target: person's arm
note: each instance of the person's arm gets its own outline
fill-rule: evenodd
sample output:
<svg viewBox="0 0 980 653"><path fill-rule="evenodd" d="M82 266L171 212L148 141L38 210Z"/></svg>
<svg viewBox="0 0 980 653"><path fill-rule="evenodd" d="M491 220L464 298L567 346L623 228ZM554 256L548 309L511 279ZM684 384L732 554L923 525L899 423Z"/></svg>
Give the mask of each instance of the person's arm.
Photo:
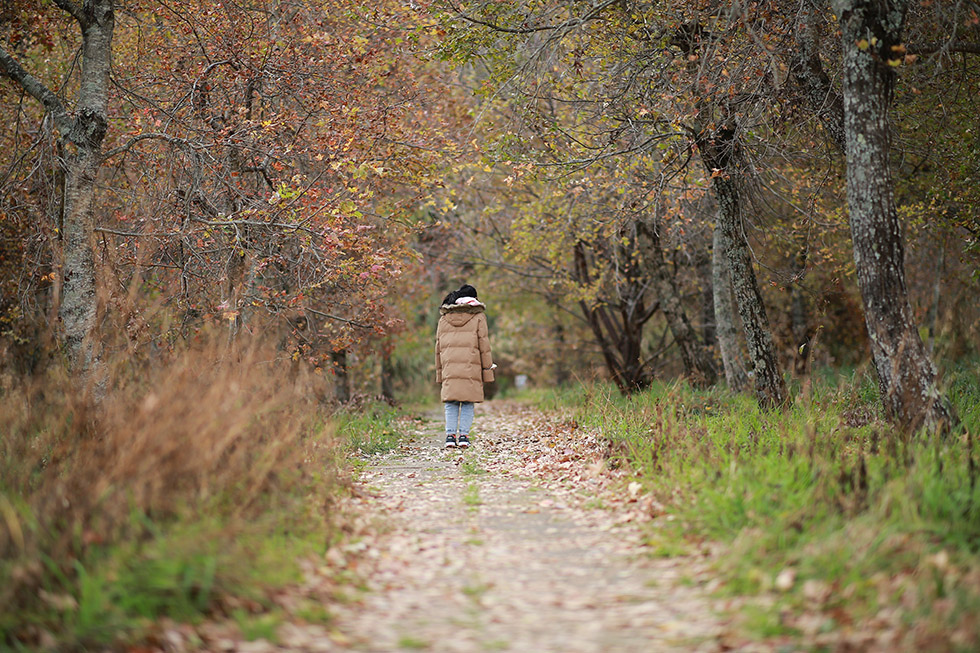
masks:
<svg viewBox="0 0 980 653"><path fill-rule="evenodd" d="M435 363L436 383L442 383L442 373L440 349L441 320L437 330L435 345Z"/></svg>
<svg viewBox="0 0 980 653"><path fill-rule="evenodd" d="M482 372L482 378L484 382L490 382L494 381L494 364L492 358L491 347L489 337L487 321L484 314L479 314L480 320L477 327L478 345L480 352Z"/></svg>

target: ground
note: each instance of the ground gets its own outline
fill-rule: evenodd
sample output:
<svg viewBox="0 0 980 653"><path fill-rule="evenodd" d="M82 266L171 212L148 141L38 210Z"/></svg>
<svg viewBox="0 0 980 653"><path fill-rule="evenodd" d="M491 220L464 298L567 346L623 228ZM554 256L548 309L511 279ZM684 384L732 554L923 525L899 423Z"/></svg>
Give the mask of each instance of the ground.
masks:
<svg viewBox="0 0 980 653"><path fill-rule="evenodd" d="M267 615L259 605L225 605L223 613L237 613L239 618L163 627L160 639L164 651L207 650L245 653L362 651L379 653L388 651L566 653L774 651L738 638L729 618L734 606L711 596L718 583L707 552L688 545L685 554L659 558L648 542L671 518L654 498L616 466L605 440L571 422L515 403L496 401L479 405L471 445L467 450L444 449L444 428L438 412L406 422L406 440L394 452L364 457L347 510L356 517L344 542L329 549L323 558L306 562L306 583L271 596L278 612Z"/></svg>
<svg viewBox="0 0 980 653"><path fill-rule="evenodd" d="M777 599L797 581L793 568L757 570L761 577L772 579L773 590L748 597L730 596L718 563L726 558L719 545L662 536L673 516L621 467L607 439L566 419L511 402L495 401L479 405L471 445L466 451L446 449L439 412L402 422L405 439L394 452L360 457L351 496L343 510L346 536L323 555L304 562L305 583L284 588L260 603L225 597L214 619L193 625L163 623L155 649L175 653L196 650L249 653L358 651L381 653L394 651L564 653L827 651L881 653L903 650L954 650L948 647L922 647L903 637L897 610L886 604L870 621L855 622L842 612L831 622L824 608L834 596L834 588L813 580L802 583L803 608L793 609ZM764 615L765 632L750 624L753 615Z"/></svg>
<svg viewBox="0 0 980 653"><path fill-rule="evenodd" d="M472 447L464 451L444 450L442 425L435 415L415 423L413 440L390 454L374 457L359 476L363 488L362 511L379 516L389 529L357 550L369 589L362 597L339 608L336 625L347 648L366 651L560 651L565 653L611 651L718 651L722 626L716 608L693 578L705 574L700 558L654 558L642 542L651 519L664 517L659 505L607 465L603 442L591 434L514 404L489 402L478 407Z"/></svg>

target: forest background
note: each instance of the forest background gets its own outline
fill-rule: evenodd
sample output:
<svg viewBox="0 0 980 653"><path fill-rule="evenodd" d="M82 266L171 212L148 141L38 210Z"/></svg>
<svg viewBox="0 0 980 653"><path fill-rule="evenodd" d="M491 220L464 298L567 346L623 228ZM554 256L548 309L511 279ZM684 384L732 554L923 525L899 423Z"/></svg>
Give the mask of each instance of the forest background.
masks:
<svg viewBox="0 0 980 653"><path fill-rule="evenodd" d="M206 504L217 531L239 532L274 504L291 505L298 523L310 515L309 493L318 496L318 525L341 519L328 506L345 481L344 447L333 434L367 399L434 400L431 346L440 298L462 282L473 283L486 303L500 375L494 392L609 383L622 398L570 391L583 415L647 397L679 401L670 437L722 398L732 415L770 421L783 443L814 436L824 415L840 418L825 441L844 495L867 492L868 478L901 457L905 478L916 478L914 447L944 453L934 480L959 502L938 523L956 522L963 568L976 570L976 419L980 218L977 214L980 6L970 1L769 0L454 2L63 0L17 0L0 8L0 139L0 350L4 424L2 502L5 588L0 605L23 605L39 617L10 638L28 641L52 630L50 613L81 602L87 561ZM626 439L639 470L658 445L649 422ZM100 618L74 611L73 637L98 637ZM187 610L203 609L218 591L178 590ZM248 500L226 503L244 484ZM229 570L227 594L243 580Z"/></svg>

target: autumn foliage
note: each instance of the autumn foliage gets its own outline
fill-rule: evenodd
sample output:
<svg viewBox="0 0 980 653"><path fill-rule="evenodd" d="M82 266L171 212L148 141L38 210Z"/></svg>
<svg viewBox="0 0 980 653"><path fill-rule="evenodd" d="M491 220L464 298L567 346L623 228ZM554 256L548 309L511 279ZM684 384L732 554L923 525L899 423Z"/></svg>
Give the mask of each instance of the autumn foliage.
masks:
<svg viewBox="0 0 980 653"><path fill-rule="evenodd" d="M285 334L284 351L320 368L331 353L397 328L400 316L388 311L384 298L391 283L413 259L411 217L418 199L432 183L431 167L445 139L438 115L429 115L428 74L415 57L420 38L413 28L419 17L394 3L363 8L360 3L333 2L244 6L203 2L160 3L151 1L117 7L107 134L96 193L100 313L117 313L134 288L166 306L174 317L170 327L185 335L203 322L223 321L232 329ZM18 310L7 308L8 322L42 318L45 304L59 294L57 193L64 182L57 165L59 135L44 125L42 107L27 102L7 83L0 92L17 129L5 132L7 208L22 220L29 215L32 274L18 281ZM3 26L17 55L50 85L65 74L69 96L74 78L57 53L77 43L57 8L45 5L18 11ZM139 308L131 308L126 328L137 348L162 335Z"/></svg>

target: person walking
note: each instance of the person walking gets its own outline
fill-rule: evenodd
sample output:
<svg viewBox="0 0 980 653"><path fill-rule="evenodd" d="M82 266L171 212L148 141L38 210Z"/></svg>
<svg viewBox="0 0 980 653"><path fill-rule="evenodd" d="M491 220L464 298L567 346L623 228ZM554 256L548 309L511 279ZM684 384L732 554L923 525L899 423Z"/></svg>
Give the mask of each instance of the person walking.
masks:
<svg viewBox="0 0 980 653"><path fill-rule="evenodd" d="M484 401L483 383L494 381L494 369L484 304L478 300L476 288L465 283L459 289L448 294L442 302L436 336L435 351L436 382L441 384L441 399L444 403L446 423L445 447L469 447L468 435L473 423L475 403Z"/></svg>

